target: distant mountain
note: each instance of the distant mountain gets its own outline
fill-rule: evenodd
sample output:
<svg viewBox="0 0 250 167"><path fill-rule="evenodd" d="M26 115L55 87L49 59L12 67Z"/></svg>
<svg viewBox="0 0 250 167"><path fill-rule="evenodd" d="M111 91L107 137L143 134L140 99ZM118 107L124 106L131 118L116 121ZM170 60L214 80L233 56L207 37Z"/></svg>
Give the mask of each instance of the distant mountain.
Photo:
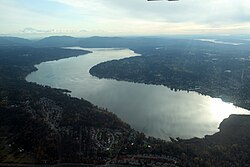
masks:
<svg viewBox="0 0 250 167"><path fill-rule="evenodd" d="M23 46L44 47L58 47L75 46L95 48L124 48L145 47L160 46L164 44L172 43L172 39L170 38L147 37L105 37L95 36L87 38L77 38L69 36L49 36L51 37L47 37L40 40L34 41L21 38L11 37L0 37L0 46Z"/></svg>
<svg viewBox="0 0 250 167"><path fill-rule="evenodd" d="M146 47L149 46L161 44L164 42L166 42L164 38L160 38L154 37L156 38L144 37L106 37L92 36L94 37L84 38L83 38L78 41L78 45L84 47L91 47L98 48L102 47L107 48L105 47L112 48L132 48L140 46Z"/></svg>
<svg viewBox="0 0 250 167"><path fill-rule="evenodd" d="M79 38L75 38L70 36L50 36L52 37L47 37L38 41L34 43L34 46L41 47L55 47L72 46L76 46L77 42L78 40L79 42Z"/></svg>
<svg viewBox="0 0 250 167"><path fill-rule="evenodd" d="M15 37L0 37L0 46L24 46L31 45L32 41L27 39Z"/></svg>
<svg viewBox="0 0 250 167"><path fill-rule="evenodd" d="M249 39L245 37L244 39L237 37L228 37L218 36L213 38L213 36L195 36L195 38L165 37L105 37L95 36L87 38L79 38L68 36L50 36L40 40L34 41L26 39L13 37L0 37L0 46L22 46L45 47L61 47L78 46L88 48L129 48L135 51L139 48L143 48L147 50L151 50L155 48L164 48L168 47L168 50L178 47L179 48L190 48L194 49L200 47L206 48L209 46L223 48L227 49L229 47L225 45L219 44L221 45L201 41L193 40L196 39L214 39L225 42L242 43L242 45L237 46L242 50L248 50L250 44ZM189 45L192 44L192 47Z"/></svg>
<svg viewBox="0 0 250 167"><path fill-rule="evenodd" d="M79 46L86 47L122 47L127 46L128 42L126 38L116 37L106 37L92 36L94 37L84 38L80 39L78 42Z"/></svg>
<svg viewBox="0 0 250 167"><path fill-rule="evenodd" d="M127 47L134 44L132 44L134 40L134 39L118 37L103 37L95 36L87 38L76 38L69 36L52 36L40 40L34 43L34 46L39 47L57 47L72 46L91 47L96 48L105 47L103 48L110 47Z"/></svg>
<svg viewBox="0 0 250 167"><path fill-rule="evenodd" d="M72 46L91 47L126 47L134 44L132 44L135 39L116 37L103 37L95 36L87 38L77 38L69 36L50 36L37 41L33 41L21 38L11 37L0 37L0 46L24 46L45 47L61 47Z"/></svg>

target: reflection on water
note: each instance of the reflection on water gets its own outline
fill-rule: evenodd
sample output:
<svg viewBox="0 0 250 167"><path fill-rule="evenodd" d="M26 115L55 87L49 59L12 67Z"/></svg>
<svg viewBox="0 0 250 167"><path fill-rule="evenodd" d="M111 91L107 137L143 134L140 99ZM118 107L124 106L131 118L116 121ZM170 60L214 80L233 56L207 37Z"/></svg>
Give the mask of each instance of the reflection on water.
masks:
<svg viewBox="0 0 250 167"><path fill-rule="evenodd" d="M197 39L197 40L205 42L209 42L217 44L233 45L238 46L236 45L241 45L244 43L239 43L227 42L219 41L215 39Z"/></svg>
<svg viewBox="0 0 250 167"><path fill-rule="evenodd" d="M25 78L29 81L58 88L64 88L72 91L72 96L81 97L88 100L97 105L117 114L123 120L128 123L134 128L147 134L167 140L169 136L174 137L188 138L193 137L202 137L207 134L212 134L216 132L220 122L231 114L246 114L247 110L233 106L232 104L222 102L220 99L211 98L207 96L203 96L193 92L188 93L184 91L174 92L168 88L163 86L149 85L119 81L104 79L99 79L90 75L88 70L94 65L108 60L119 59L132 56L139 56L129 49L87 49L93 51L93 53L77 57L42 63L36 66L39 69Z"/></svg>

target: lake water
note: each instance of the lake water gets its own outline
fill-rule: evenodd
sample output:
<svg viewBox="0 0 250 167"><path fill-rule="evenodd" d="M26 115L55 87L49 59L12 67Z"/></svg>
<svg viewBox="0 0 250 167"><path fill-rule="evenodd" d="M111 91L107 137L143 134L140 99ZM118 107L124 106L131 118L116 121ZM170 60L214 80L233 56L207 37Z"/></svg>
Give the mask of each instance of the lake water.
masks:
<svg viewBox="0 0 250 167"><path fill-rule="evenodd" d="M224 102L218 99L200 95L198 93L182 91L174 92L164 86L150 85L105 79L99 79L89 74L89 69L100 62L134 56L140 56L128 49L102 49L100 48L92 49L87 48L94 53L55 61L44 62L35 66L39 69L27 76L26 80L32 82L37 82L38 84L47 85L56 88L64 88L72 91L71 95L76 97L83 98L102 108L106 108L110 111L115 113L124 121L128 123L135 129L143 132L148 135L168 140L170 136L175 137L187 138L196 137L202 137L207 134L212 134L218 131L218 127L222 120L232 114L248 114L248 111Z"/></svg>
<svg viewBox="0 0 250 167"><path fill-rule="evenodd" d="M241 45L244 43L239 43L227 42L219 41L215 39L196 39L196 40L204 42L208 42L218 44L231 45L238 46L236 45Z"/></svg>

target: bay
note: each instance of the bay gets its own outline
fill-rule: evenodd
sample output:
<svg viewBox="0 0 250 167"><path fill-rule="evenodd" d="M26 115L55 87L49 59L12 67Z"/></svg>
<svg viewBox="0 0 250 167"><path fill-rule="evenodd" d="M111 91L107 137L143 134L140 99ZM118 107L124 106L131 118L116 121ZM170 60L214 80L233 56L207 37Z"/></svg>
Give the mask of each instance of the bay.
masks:
<svg viewBox="0 0 250 167"><path fill-rule="evenodd" d="M47 85L56 88L60 88L67 89L72 91L71 95L79 98L83 98L102 108L106 108L111 112L113 112L124 121L131 125L131 127L148 135L167 140L171 137L189 138L196 137L204 137L204 135L214 134L218 129L220 123L231 114L250 114L247 110L237 107L230 103L226 103L219 99L201 95L195 92L180 91L176 92L172 91L167 87L159 85L150 85L105 79L99 79L89 74L90 68L99 63L111 60L120 59L139 55L128 49L110 48L87 48L71 47L71 49L83 49L93 51L86 55L53 61L44 62L36 66L38 70L33 72L26 77L26 81L35 82L42 85Z"/></svg>

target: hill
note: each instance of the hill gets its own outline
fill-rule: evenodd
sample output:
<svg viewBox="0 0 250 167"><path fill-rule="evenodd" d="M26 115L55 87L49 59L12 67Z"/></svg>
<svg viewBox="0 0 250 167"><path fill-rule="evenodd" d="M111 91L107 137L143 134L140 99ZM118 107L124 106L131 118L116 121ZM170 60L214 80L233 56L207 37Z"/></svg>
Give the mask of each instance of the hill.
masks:
<svg viewBox="0 0 250 167"><path fill-rule="evenodd" d="M25 46L33 44L31 43L33 42L27 39L15 37L0 37L0 46Z"/></svg>
<svg viewBox="0 0 250 167"><path fill-rule="evenodd" d="M50 36L52 37L47 37L33 43L34 46L39 47L56 47L73 46L77 46L77 43L79 40L80 39L69 36Z"/></svg>

